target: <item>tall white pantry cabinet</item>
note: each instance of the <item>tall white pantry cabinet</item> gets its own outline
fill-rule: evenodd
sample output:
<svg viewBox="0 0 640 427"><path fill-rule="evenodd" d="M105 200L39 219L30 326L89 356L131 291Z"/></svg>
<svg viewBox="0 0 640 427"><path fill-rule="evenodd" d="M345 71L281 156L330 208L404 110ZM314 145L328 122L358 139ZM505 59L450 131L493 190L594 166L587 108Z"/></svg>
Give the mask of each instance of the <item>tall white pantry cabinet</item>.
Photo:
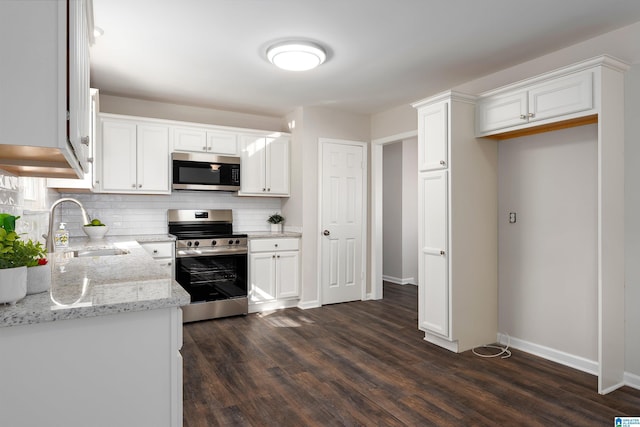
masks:
<svg viewBox="0 0 640 427"><path fill-rule="evenodd" d="M497 145L494 141L474 138L475 97L453 92L447 92L412 105L418 109L419 191L419 328L424 331L426 340L455 352L462 352L479 345L495 342L497 334Z"/></svg>

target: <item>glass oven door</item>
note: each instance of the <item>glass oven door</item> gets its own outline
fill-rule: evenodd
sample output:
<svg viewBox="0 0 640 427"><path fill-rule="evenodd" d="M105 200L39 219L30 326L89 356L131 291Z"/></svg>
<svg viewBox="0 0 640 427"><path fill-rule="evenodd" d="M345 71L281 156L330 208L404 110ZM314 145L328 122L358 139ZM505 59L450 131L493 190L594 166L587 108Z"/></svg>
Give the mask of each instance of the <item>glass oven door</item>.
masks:
<svg viewBox="0 0 640 427"><path fill-rule="evenodd" d="M191 303L222 300L243 297L247 297L247 253L241 254L187 257L176 259L176 280L191 296Z"/></svg>

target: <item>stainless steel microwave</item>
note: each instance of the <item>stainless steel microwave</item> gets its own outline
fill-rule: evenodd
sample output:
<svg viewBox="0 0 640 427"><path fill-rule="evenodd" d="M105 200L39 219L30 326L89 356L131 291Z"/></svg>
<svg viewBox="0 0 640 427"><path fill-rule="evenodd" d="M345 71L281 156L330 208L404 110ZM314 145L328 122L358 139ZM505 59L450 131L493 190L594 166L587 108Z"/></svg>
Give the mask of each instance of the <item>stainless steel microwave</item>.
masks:
<svg viewBox="0 0 640 427"><path fill-rule="evenodd" d="M172 190L237 191L240 189L240 157L220 156L203 153L178 153L174 152L172 155Z"/></svg>

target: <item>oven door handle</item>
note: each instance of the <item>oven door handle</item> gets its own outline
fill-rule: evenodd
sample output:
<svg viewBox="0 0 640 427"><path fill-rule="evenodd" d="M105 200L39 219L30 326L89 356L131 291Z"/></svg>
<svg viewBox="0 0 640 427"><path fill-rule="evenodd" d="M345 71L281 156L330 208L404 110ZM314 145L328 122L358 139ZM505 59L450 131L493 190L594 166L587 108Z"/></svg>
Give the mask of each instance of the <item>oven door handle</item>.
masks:
<svg viewBox="0 0 640 427"><path fill-rule="evenodd" d="M176 258L199 257L230 255L247 254L249 250L245 247L225 247L223 248L180 248L176 249Z"/></svg>

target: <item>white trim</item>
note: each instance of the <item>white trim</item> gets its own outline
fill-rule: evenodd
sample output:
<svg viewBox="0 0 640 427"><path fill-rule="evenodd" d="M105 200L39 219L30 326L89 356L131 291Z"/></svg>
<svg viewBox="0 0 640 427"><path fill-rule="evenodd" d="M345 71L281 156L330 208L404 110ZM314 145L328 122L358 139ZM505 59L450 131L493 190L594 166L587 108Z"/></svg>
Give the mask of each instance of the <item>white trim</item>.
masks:
<svg viewBox="0 0 640 427"><path fill-rule="evenodd" d="M322 304L318 298L317 300L300 302L297 306L299 308L303 310L315 308L319 308Z"/></svg>
<svg viewBox="0 0 640 427"><path fill-rule="evenodd" d="M357 146L362 148L362 208L361 241L361 300L366 300L368 295L366 291L367 286L367 268L366 270L368 241L367 226L368 200L367 196L368 192L368 143L360 141L337 139L319 137L318 140L318 200L317 223L317 236L322 236L322 194L323 170L322 166L323 152L323 147L325 143L339 144ZM317 238L317 289L318 300L321 306L323 293L322 286L322 238Z"/></svg>
<svg viewBox="0 0 640 427"><path fill-rule="evenodd" d="M282 300L249 304L248 307L248 313L258 313L275 310L294 307L298 306L299 299L291 299L287 300Z"/></svg>
<svg viewBox="0 0 640 427"><path fill-rule="evenodd" d="M633 374L628 372L625 372L624 377L624 384L627 386L640 390L640 375Z"/></svg>
<svg viewBox="0 0 640 427"><path fill-rule="evenodd" d="M382 138L372 140L371 191L371 225L370 229L371 239L371 257L370 264L371 286L370 299L383 299L383 287L382 283L383 279L382 269L383 261L382 235L383 231L382 226L383 222L382 215L383 206L382 202L383 168L383 146L389 144L403 141L404 140L417 137L419 131L415 130L401 133Z"/></svg>
<svg viewBox="0 0 640 427"><path fill-rule="evenodd" d="M387 281L393 283L403 285L412 284L416 284L415 278L413 277L403 278L399 278L391 276L385 275L383 273L382 277L383 281Z"/></svg>
<svg viewBox="0 0 640 427"><path fill-rule="evenodd" d="M428 331L425 331L425 335L424 340L455 353L459 353L459 348L458 341L451 341L447 339L443 338Z"/></svg>
<svg viewBox="0 0 640 427"><path fill-rule="evenodd" d="M505 334L498 333L497 340L500 344L505 345L509 343L511 347L540 357L593 375L598 375L598 362L580 356L574 355L548 347L513 337L509 337Z"/></svg>

